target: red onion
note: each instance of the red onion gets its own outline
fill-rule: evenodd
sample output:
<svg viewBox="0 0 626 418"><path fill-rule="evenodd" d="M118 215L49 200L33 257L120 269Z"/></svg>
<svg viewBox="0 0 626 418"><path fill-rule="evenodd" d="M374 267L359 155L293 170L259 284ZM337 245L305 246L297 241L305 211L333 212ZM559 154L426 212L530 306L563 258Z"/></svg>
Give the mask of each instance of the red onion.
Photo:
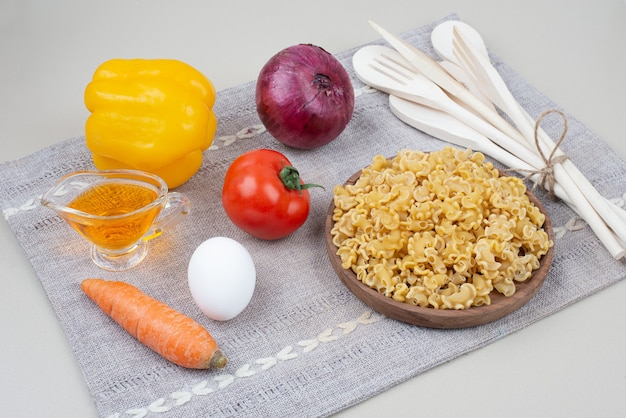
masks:
<svg viewBox="0 0 626 418"><path fill-rule="evenodd" d="M299 44L287 48L279 52L270 59L261 70L256 84L256 106L261 121L270 134L279 141L291 147L302 149L312 149L325 145L340 135L350 121L354 108L354 91L347 72L338 60L322 48L311 44Z"/></svg>

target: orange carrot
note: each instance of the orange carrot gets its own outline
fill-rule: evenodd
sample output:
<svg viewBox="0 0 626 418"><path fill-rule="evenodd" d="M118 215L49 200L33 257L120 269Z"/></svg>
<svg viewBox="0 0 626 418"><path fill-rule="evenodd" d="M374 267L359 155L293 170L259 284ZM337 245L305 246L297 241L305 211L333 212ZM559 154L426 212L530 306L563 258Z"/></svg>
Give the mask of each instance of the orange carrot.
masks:
<svg viewBox="0 0 626 418"><path fill-rule="evenodd" d="M90 278L81 282L81 288L89 298L97 304L101 309L124 329L139 341L168 360L182 367L198 369L223 368L227 362L226 357L222 354L210 333L203 327L195 321L165 304L145 294L133 285L123 282Z"/></svg>

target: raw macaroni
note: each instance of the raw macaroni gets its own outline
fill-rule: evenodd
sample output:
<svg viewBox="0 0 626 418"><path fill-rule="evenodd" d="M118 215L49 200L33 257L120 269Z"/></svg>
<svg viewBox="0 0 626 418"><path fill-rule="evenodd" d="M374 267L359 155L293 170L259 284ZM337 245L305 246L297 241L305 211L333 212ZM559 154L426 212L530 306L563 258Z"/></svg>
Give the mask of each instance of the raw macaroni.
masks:
<svg viewBox="0 0 626 418"><path fill-rule="evenodd" d="M448 147L431 153L407 150L400 151L391 161L382 156L374 157L372 164L364 169L354 185L335 186L332 238L343 268L352 270L360 281L396 301L440 309L464 309L491 303L490 294L494 290L506 296L514 295L516 282L526 281L539 266L539 260L553 244L542 227L545 217L528 198L525 185L520 178L500 176L490 162L484 162L484 154Z"/></svg>

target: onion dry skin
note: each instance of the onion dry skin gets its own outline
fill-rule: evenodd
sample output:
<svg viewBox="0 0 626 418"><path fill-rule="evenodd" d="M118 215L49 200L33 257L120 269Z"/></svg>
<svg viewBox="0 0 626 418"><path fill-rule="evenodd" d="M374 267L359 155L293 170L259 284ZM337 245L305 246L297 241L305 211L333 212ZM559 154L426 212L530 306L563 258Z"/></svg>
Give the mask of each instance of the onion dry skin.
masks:
<svg viewBox="0 0 626 418"><path fill-rule="evenodd" d="M354 108L354 90L346 70L336 58L321 47L309 44L299 44L284 49L272 57L264 66L259 75L256 86L256 107L261 121L269 133L280 142L291 147L301 149L313 149L327 144L339 136L351 120Z"/></svg>

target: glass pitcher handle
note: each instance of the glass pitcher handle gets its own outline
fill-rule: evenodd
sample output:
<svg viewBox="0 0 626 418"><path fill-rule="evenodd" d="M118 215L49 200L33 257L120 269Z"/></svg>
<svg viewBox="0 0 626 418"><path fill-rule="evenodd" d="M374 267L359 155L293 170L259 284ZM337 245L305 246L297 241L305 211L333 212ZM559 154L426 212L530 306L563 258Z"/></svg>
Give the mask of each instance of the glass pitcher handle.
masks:
<svg viewBox="0 0 626 418"><path fill-rule="evenodd" d="M184 194L176 192L171 192L167 194L166 202L151 228L142 238L143 241L147 241L157 237L172 229L187 217L190 212L190 201Z"/></svg>

